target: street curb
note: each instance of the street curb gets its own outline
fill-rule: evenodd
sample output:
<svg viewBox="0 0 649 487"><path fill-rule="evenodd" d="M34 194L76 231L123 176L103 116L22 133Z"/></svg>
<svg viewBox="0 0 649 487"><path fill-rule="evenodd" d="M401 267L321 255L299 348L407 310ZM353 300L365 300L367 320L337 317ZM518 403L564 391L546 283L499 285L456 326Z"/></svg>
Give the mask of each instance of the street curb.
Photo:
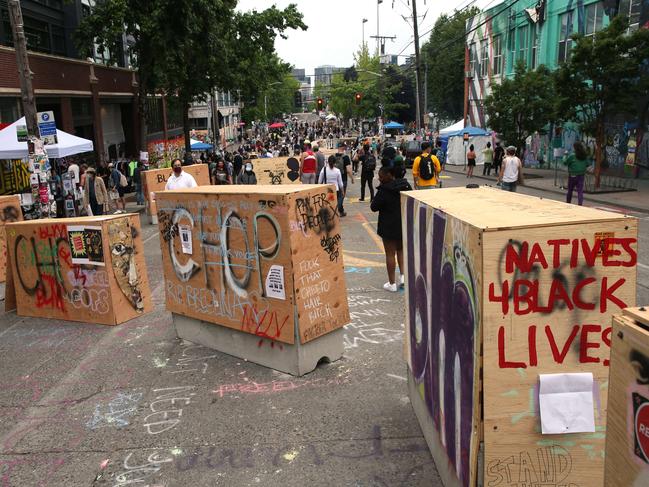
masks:
<svg viewBox="0 0 649 487"><path fill-rule="evenodd" d="M584 199L591 202L606 205L611 205L635 212L644 213L648 213L649 209L637 207L619 202L612 202L597 198L593 198L586 194L584 194ZM537 190L565 196L565 191L561 191L538 186L527 183L523 186ZM473 178L477 178L495 183L495 181L488 177L474 174ZM447 169L444 170L454 174L463 175L465 172L459 172Z"/></svg>

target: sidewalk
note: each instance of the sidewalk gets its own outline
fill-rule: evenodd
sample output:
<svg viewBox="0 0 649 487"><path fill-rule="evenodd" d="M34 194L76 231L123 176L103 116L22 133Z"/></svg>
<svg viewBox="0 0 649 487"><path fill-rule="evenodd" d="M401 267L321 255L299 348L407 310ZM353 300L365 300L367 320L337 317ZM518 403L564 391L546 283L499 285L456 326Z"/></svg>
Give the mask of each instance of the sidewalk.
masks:
<svg viewBox="0 0 649 487"><path fill-rule="evenodd" d="M649 180L636 179L638 191L613 192L598 194L584 194L584 200L593 203L616 206L633 211L649 213ZM545 169L525 168L524 173L526 177L525 187L565 196L566 190L560 187L561 177L557 182L557 186L554 185L554 171ZM471 182L478 183L481 179L495 185L497 180L496 176L482 176L482 165L475 168L474 177L470 180L466 178L463 166L447 165L444 171L450 174L454 174L454 178L462 177L466 179L467 183ZM577 200L574 194L573 201Z"/></svg>

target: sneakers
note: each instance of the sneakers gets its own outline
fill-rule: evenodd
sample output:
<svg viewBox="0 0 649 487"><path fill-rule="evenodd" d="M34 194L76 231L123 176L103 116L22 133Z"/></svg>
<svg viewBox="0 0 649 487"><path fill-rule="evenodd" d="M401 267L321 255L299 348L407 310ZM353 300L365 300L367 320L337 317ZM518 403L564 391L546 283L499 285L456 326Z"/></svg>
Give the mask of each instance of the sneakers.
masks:
<svg viewBox="0 0 649 487"><path fill-rule="evenodd" d="M387 282L383 285L383 289L390 292L397 292L398 290L396 283L390 284L392 283Z"/></svg>
<svg viewBox="0 0 649 487"><path fill-rule="evenodd" d="M359 200L357 201L362 202L366 200L363 198L359 198Z"/></svg>

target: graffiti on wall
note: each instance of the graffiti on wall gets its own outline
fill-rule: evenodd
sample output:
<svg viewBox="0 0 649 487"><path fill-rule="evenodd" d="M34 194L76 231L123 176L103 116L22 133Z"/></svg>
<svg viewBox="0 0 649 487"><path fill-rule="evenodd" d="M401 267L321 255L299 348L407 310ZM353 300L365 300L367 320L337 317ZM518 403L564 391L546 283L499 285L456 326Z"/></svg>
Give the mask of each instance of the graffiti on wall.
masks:
<svg viewBox="0 0 649 487"><path fill-rule="evenodd" d="M141 285L141 276L136 265L136 254L134 241L138 235L137 229L129 224L126 219L112 220L108 224L108 233L109 247L113 272L119 287L121 291L133 308L140 312L143 310L144 306Z"/></svg>
<svg viewBox="0 0 649 487"><path fill-rule="evenodd" d="M420 204L410 197L406 204L406 228L415 229L407 243L408 297L410 303L408 321L410 341L410 367L447 457L460 484L468 487L470 480L472 443L475 376L476 336L479 319L478 293L475 273L476 259L469 248L468 229L463 223L448 220L444 213Z"/></svg>
<svg viewBox="0 0 649 487"><path fill-rule="evenodd" d="M5 160L0 162L0 195L5 195L16 194L29 191L30 186L29 177L30 175L28 167L26 163L20 160Z"/></svg>

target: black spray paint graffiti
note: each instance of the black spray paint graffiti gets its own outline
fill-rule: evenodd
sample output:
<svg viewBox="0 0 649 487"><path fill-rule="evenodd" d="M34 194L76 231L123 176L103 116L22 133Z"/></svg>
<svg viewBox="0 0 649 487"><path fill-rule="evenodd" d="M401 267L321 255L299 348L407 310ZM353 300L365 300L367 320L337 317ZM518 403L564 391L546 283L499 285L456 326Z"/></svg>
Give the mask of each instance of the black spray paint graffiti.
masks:
<svg viewBox="0 0 649 487"><path fill-rule="evenodd" d="M540 264L536 263L531 266L529 272L524 273L517 267L515 267L512 276L503 277L507 253L512 249L519 255L524 252L524 248L528 249L528 243L510 239L507 245L501 250L499 258L498 275L498 283L502 283L508 280L515 282L523 279L535 282L541 280L543 268ZM571 268L571 259L568 257L561 262L560 266L553 270L552 277L553 281L559 281L564 289L570 289L569 280L565 273L567 271L572 275L576 283L582 282L585 278L595 277L596 273L595 268L589 266L583 263L575 268ZM557 300L552 311L566 309L567 305L565 301L561 300ZM531 291L527 286L521 285L518 291L520 295L525 295ZM537 302L548 302L544 298L542 291L539 288ZM507 296L511 302L514 298L514 288L512 285ZM579 321L579 309L575 309L575 319ZM541 314L548 314L548 311L541 311Z"/></svg>
<svg viewBox="0 0 649 487"><path fill-rule="evenodd" d="M299 177L299 162L295 157L290 157L287 161L287 166L289 170L287 175L288 179L292 182L296 181Z"/></svg>
<svg viewBox="0 0 649 487"><path fill-rule="evenodd" d="M341 238L340 234L337 234L331 237L327 236L323 236L321 239L321 247L326 251L329 256L329 260L333 262L338 260L339 254L339 245Z"/></svg>
<svg viewBox="0 0 649 487"><path fill-rule="evenodd" d="M14 206L5 206L0 214L0 222L5 223L9 223L18 221L19 215L19 209Z"/></svg>
<svg viewBox="0 0 649 487"><path fill-rule="evenodd" d="M296 217L298 224L305 235L310 229L319 235L323 233L328 235L335 227L338 214L338 209L336 205L336 196L334 192L330 191L309 197L301 198L297 198L295 207Z"/></svg>
<svg viewBox="0 0 649 487"><path fill-rule="evenodd" d="M270 179L270 184L273 185L281 185L285 174L283 170L279 172L270 170L265 170L265 171L268 175Z"/></svg>

